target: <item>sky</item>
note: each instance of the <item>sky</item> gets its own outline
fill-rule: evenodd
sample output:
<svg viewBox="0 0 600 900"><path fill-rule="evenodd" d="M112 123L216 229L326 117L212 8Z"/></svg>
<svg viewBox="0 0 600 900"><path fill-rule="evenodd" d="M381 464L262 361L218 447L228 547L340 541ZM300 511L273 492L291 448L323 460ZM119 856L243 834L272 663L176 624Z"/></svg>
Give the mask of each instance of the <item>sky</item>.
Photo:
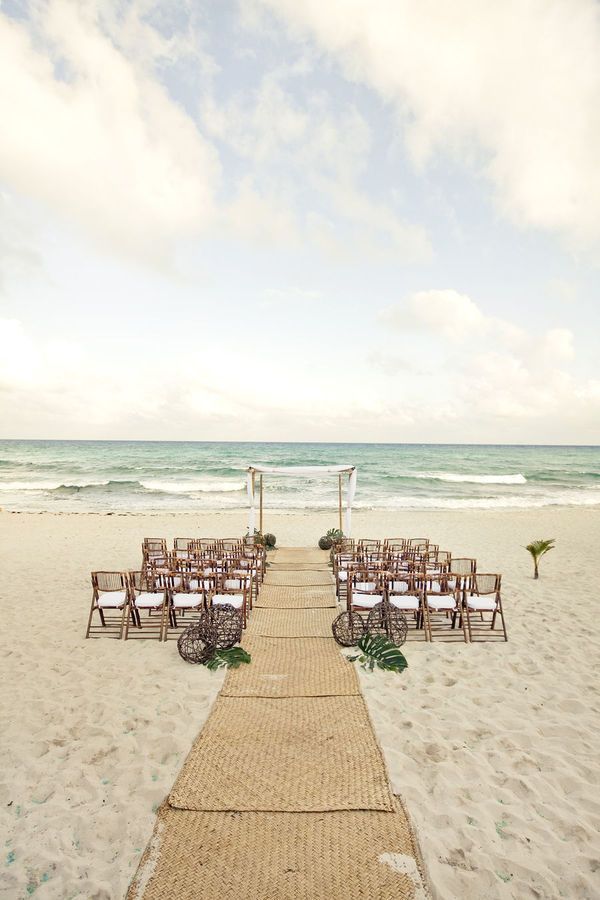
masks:
<svg viewBox="0 0 600 900"><path fill-rule="evenodd" d="M0 8L0 432L1 438L534 443L600 444L600 4L594 0L421 0L209 0L30 0L2 0Z"/></svg>

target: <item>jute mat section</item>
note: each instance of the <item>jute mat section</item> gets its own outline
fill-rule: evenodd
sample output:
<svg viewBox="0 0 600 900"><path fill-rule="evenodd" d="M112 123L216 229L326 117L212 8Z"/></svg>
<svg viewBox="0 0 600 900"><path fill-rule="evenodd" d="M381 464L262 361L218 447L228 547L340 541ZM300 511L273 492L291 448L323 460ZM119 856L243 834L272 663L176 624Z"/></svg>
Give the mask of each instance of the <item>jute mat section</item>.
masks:
<svg viewBox="0 0 600 900"><path fill-rule="evenodd" d="M265 577L265 584L276 585L309 586L332 586L334 583L332 575L328 571L291 569L282 571L269 569Z"/></svg>
<svg viewBox="0 0 600 900"><path fill-rule="evenodd" d="M298 639L249 637L244 640L244 648L252 655L252 664L228 671L221 693L222 696L255 697L306 697L358 695L360 690L354 666L344 659L334 643L317 638Z"/></svg>
<svg viewBox="0 0 600 900"><path fill-rule="evenodd" d="M336 600L331 585L319 587L283 586L264 583L254 604L256 608L300 609L323 608L332 608L336 606Z"/></svg>
<svg viewBox="0 0 600 900"><path fill-rule="evenodd" d="M337 613L337 609L283 609L255 608L251 614L246 635L256 635L266 637L286 637L290 638L313 637L332 639L331 625Z"/></svg>
<svg viewBox="0 0 600 900"><path fill-rule="evenodd" d="M191 812L169 809L165 804L159 811L153 834L128 893L126 900L164 900L171 897L180 900L319 900L427 900L428 896L419 869L418 852L407 818L398 804L396 812L262 813Z"/></svg>
<svg viewBox="0 0 600 900"><path fill-rule="evenodd" d="M297 565L315 565L327 564L329 561L329 552L324 551L314 548L284 548L268 554L268 561L277 564L283 563Z"/></svg>
<svg viewBox="0 0 600 900"><path fill-rule="evenodd" d="M382 755L374 734L362 695L349 696L272 699L258 698L219 697L203 729L192 748L169 796L169 804L176 808L192 810L280 811L299 812L334 810L393 810L393 800Z"/></svg>

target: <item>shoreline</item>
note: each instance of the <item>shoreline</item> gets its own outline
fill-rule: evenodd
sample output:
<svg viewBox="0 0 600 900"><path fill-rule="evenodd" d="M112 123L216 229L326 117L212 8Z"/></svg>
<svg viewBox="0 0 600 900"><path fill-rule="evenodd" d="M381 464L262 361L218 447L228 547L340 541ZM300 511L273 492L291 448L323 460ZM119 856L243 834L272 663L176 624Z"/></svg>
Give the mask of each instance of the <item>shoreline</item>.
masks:
<svg viewBox="0 0 600 900"><path fill-rule="evenodd" d="M600 502L596 504L549 504L545 506L517 507L425 507L421 508L407 507L384 507L352 508L352 521L361 516L399 516L477 514L522 514L571 511L581 511L600 512ZM210 509L205 508L176 510L49 510L10 509L0 506L0 515L12 514L62 516L62 515L81 516L92 515L96 516L163 517L234 516L241 520L247 519L248 507L242 507L231 509L218 508ZM331 509L299 507L287 507L283 509L265 509L265 519L275 516L287 517L294 516L304 516L337 518L337 507Z"/></svg>

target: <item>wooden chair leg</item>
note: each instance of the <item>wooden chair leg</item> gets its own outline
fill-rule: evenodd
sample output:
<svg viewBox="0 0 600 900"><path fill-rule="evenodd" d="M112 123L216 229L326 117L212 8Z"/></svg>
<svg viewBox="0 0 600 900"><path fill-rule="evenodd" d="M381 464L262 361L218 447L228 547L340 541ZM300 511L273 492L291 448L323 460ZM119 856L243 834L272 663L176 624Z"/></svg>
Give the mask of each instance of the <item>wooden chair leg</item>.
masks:
<svg viewBox="0 0 600 900"><path fill-rule="evenodd" d="M466 618L468 633L469 638L469 642L472 642L472 632L470 614L469 608L468 604L465 604Z"/></svg>
<svg viewBox="0 0 600 900"><path fill-rule="evenodd" d="M170 615L170 611L168 609L168 601L165 596L161 610L160 627L160 635L159 640L163 641L167 640L168 625L168 621L167 616Z"/></svg>
<svg viewBox="0 0 600 900"><path fill-rule="evenodd" d="M125 626L126 620L126 616L129 620L129 599L124 604L122 613L120 626L119 639L123 639L124 635Z"/></svg>
<svg viewBox="0 0 600 900"><path fill-rule="evenodd" d="M501 620L503 633L505 642L506 641L508 641L507 632L503 611L502 604L500 603L499 607L499 611Z"/></svg>
<svg viewBox="0 0 600 900"><path fill-rule="evenodd" d="M94 609L94 600L93 598L90 609L85 637L87 640L89 637Z"/></svg>

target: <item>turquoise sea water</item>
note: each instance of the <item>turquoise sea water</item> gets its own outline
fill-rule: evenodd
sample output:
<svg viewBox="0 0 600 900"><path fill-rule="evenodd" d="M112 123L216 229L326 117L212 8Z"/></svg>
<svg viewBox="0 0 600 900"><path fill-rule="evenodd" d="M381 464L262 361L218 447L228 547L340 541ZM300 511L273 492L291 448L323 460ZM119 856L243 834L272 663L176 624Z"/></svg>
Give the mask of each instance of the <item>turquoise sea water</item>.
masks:
<svg viewBox="0 0 600 900"><path fill-rule="evenodd" d="M293 465L352 464L359 468L355 508L408 509L445 508L523 508L556 505L583 506L600 505L600 447L577 447L450 445L150 442L64 441L0 441L0 506L7 510L110 511L233 509L246 507L245 470L249 464ZM328 509L337 506L337 478L268 477L265 483L269 508Z"/></svg>

